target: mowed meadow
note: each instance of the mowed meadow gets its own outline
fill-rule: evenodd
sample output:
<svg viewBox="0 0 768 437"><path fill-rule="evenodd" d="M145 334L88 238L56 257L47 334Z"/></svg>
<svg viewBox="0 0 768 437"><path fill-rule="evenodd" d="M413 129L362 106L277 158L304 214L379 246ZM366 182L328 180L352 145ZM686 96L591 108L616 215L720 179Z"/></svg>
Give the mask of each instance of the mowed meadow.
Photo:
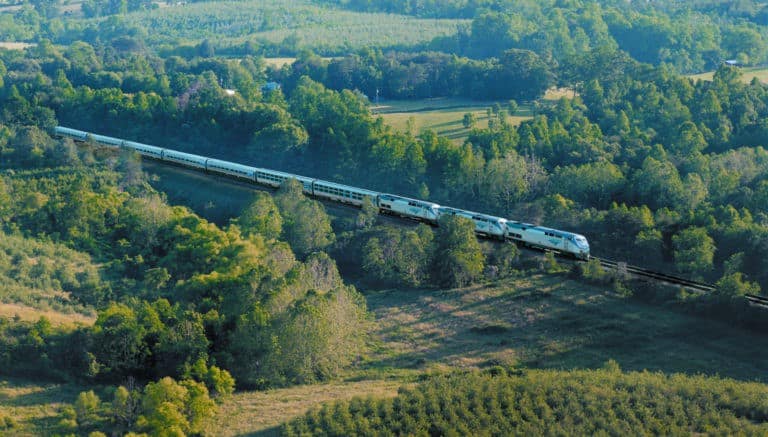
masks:
<svg viewBox="0 0 768 437"><path fill-rule="evenodd" d="M410 130L415 134L428 130L432 130L437 134L448 138L455 142L460 143L466 139L472 128L488 129L489 124L499 120L499 115L495 114L492 109L497 105L501 108L505 122L513 126L533 117L533 105L529 102L518 102L518 107L514 114L509 113L508 102L494 101L480 101L458 98L432 98L430 99L402 100L386 100L382 99L378 102L372 102L371 109L373 113L382 117L385 123L397 130L404 131ZM553 88L548 91L542 100L544 103L553 102L562 97L573 97L575 93L571 90ZM472 114L475 120L474 126L469 128L464 125L464 114Z"/></svg>
<svg viewBox="0 0 768 437"><path fill-rule="evenodd" d="M742 74L742 81L749 83L755 78L764 83L768 83L768 68L762 67L744 67L740 69ZM703 73L691 75L687 76L697 81L698 80L711 81L715 72L706 72Z"/></svg>

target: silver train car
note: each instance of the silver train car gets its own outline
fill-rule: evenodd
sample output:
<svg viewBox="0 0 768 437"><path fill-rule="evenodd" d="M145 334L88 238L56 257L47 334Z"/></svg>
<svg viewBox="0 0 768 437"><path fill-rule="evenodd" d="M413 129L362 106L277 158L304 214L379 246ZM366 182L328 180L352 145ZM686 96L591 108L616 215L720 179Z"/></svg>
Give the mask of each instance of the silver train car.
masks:
<svg viewBox="0 0 768 437"><path fill-rule="evenodd" d="M379 194L377 205L381 213L400 216L414 219L436 225L439 218L439 213L440 205L430 202L389 194Z"/></svg>
<svg viewBox="0 0 768 437"><path fill-rule="evenodd" d="M368 190L360 188L335 183L322 180L314 180L312 184L312 194L317 197L358 206L362 206L364 199L366 198L370 199L373 205L377 205L378 192Z"/></svg>
<svg viewBox="0 0 768 437"><path fill-rule="evenodd" d="M369 198L382 214L388 214L412 219L436 225L441 215L451 214L468 218L475 224L475 231L478 235L537 248L556 251L584 260L589 259L590 247L586 238L582 235L475 212L442 206L432 202L404 197L273 170L253 167L231 162L91 133L57 125L53 131L56 136L69 138L79 142L92 141L100 145L134 150L142 156L214 173L230 176L277 188L289 179L296 179L302 183L304 193L315 197L358 206L362 205L365 198Z"/></svg>
<svg viewBox="0 0 768 437"><path fill-rule="evenodd" d="M473 221L475 225L475 232L481 235L502 240L506 240L506 224L507 220L503 218L483 214L449 207L440 207L439 212L440 216L447 215L459 216L467 218Z"/></svg>

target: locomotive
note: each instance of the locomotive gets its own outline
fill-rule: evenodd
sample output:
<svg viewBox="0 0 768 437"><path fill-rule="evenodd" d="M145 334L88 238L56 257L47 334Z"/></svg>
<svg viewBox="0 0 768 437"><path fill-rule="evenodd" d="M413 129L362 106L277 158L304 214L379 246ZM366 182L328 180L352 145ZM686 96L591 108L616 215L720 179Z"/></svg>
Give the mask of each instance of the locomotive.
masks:
<svg viewBox="0 0 768 437"><path fill-rule="evenodd" d="M379 192L299 175L273 170L253 167L231 162L87 132L61 126L56 126L54 131L57 136L69 138L80 143L90 141L98 145L133 150L142 156L199 170L228 176L267 186L278 187L287 179L296 179L302 183L304 193L310 196L360 207L366 198L379 209L380 214L389 214L436 225L442 216L449 215L465 217L473 221L477 235L502 241L510 241L524 246L556 251L583 260L589 260L590 248L587 240L583 235L465 210L440 205L432 202Z"/></svg>

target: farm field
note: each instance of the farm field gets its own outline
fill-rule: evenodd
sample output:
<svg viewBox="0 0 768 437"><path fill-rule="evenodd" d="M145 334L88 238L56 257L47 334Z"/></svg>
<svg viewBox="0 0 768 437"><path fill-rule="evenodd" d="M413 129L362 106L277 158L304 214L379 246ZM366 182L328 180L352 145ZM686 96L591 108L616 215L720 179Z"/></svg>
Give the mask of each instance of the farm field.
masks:
<svg viewBox="0 0 768 437"><path fill-rule="evenodd" d="M277 425L327 401L361 396L394 397L399 386L413 384L424 374L438 374L455 369L482 368L497 365L550 369L600 368L609 359L615 359L624 371L643 370L723 376L746 381L766 381L764 370L768 364L768 340L752 333L619 296L608 290L555 276L535 274L493 284L450 290L383 290L366 292L368 306L377 323L371 336L372 349L357 368L349 371L344 380L327 384L266 391L237 393L221 406L216 435L274 435Z"/></svg>
<svg viewBox="0 0 768 437"><path fill-rule="evenodd" d="M278 435L279 426L286 421L303 414L321 403L349 399L353 397L368 397L383 398L394 397L403 383L397 380L372 380L355 382L339 382L316 385L306 385L260 392L246 392L236 393L220 407L211 435L224 436L249 435Z"/></svg>
<svg viewBox="0 0 768 437"><path fill-rule="evenodd" d="M768 68L764 67L749 67L743 68L741 70L743 76L742 79L745 83L749 83L753 78L757 78L760 81L764 83L768 83ZM695 80L702 80L709 81L713 79L714 72L708 72L704 73L687 76Z"/></svg>
<svg viewBox="0 0 768 437"><path fill-rule="evenodd" d="M416 134L431 129L438 134L457 142L463 142L470 133L470 129L465 128L463 124L464 114L471 113L475 116L477 128L487 128L489 119L486 110L498 102L505 109L505 102L485 101L479 101L457 98L432 98L415 100L386 100L370 108L374 113L381 116L385 123L397 130L404 131L409 130L409 123ZM531 106L525 103L519 103L519 108L514 115L505 117L508 124L517 125L521 122L532 117ZM551 89L544 97L544 101L554 101L562 97L573 97L573 92L560 89Z"/></svg>
<svg viewBox="0 0 768 437"><path fill-rule="evenodd" d="M285 44L321 51L348 51L363 47L409 46L427 43L437 37L453 35L458 31L458 26L468 24L469 20L435 19L420 19L408 16L379 13L358 13L315 4L311 1L281 1L248 0L244 1L232 1L188 3L153 10L132 12L124 16L126 25L153 29L151 42L166 42L176 40L199 41L205 38L211 38L221 42L238 43L253 39ZM103 19L90 19L83 22L99 21Z"/></svg>
<svg viewBox="0 0 768 437"><path fill-rule="evenodd" d="M463 124L464 113L474 113L477 128L488 128L488 121L487 108L492 107L495 102L485 102L454 98L435 98L433 99L407 100L388 100L380 103L380 105L371 107L373 113L382 117L385 123L398 131L407 131L410 123L415 134L428 130L433 130L439 135L461 143L470 134L470 129L465 128ZM515 115L506 117L508 123L515 125L526 119L531 117L530 107L521 104L519 109Z"/></svg>

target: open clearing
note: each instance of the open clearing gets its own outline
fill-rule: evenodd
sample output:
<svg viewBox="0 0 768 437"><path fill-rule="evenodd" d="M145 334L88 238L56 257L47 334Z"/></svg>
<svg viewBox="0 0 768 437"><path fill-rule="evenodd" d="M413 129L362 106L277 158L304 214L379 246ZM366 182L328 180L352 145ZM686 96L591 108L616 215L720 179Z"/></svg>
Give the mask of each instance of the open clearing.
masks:
<svg viewBox="0 0 768 437"><path fill-rule="evenodd" d="M409 100L388 100L370 108L373 113L382 117L386 124L400 131L407 131L411 123L414 135L427 130L433 130L439 135L461 143L471 131L463 126L463 118L465 113L473 113L476 120L475 128L487 128L489 119L487 109L492 107L496 102L490 101L475 101L467 99L453 98L433 98L429 99ZM516 125L526 119L531 118L530 106L521 104L515 115L505 117L508 124ZM503 109L505 103L499 102ZM491 118L497 118L492 113Z"/></svg>
<svg viewBox="0 0 768 437"><path fill-rule="evenodd" d="M26 49L26 48L35 46L37 44L32 43L14 42L0 42L0 48L2 48L12 50L21 50Z"/></svg>
<svg viewBox="0 0 768 437"><path fill-rule="evenodd" d="M653 370L726 376L743 380L768 381L768 338L724 324L617 295L608 289L568 279L566 275L542 275L534 272L527 276L494 284L447 291L390 290L366 293L369 308L376 316L377 326L373 335L377 346L358 371L370 375L393 376L453 367L485 367L498 364L540 368L570 369L599 367L610 358L615 359L624 370Z"/></svg>
<svg viewBox="0 0 768 437"><path fill-rule="evenodd" d="M31 307L26 305L14 303L0 303L0 318L18 318L19 320L32 322L40 319L40 317L45 317L55 326L61 326L63 325L70 326L78 324L91 325L96 319L95 315L90 316L74 312L70 313L65 313L52 310L45 310Z"/></svg>
<svg viewBox="0 0 768 437"><path fill-rule="evenodd" d="M12 379L0 379L0 417L10 417L15 422L15 426L8 430L0 432L0 435L29 436L52 435L59 420L59 410L65 403L70 404L74 402L81 391L90 389L72 384L41 383Z"/></svg>
<svg viewBox="0 0 768 437"><path fill-rule="evenodd" d="M768 68L762 67L747 67L745 68L741 68L742 75L742 80L746 83L751 82L753 78L757 78L760 81L764 83L768 83ZM714 72L708 72L704 73L687 76L695 80L700 80L711 81L714 75Z"/></svg>
<svg viewBox="0 0 768 437"><path fill-rule="evenodd" d="M460 143L466 139L471 131L463 126L464 113L473 113L476 121L475 128L487 128L489 119L487 111L497 103L501 105L502 109L506 110L507 102L487 101L479 101L461 98L452 98L442 97L435 98L412 100L385 100L371 107L373 113L381 116L386 124L400 131L413 130L414 135L427 130L433 130L439 135ZM518 125L524 120L532 118L531 104L518 102L519 107L515 114L506 116L506 122L512 125ZM562 97L570 98L574 96L573 91L562 89L550 89L542 99L546 102L552 102ZM496 119L495 115L491 114L491 119Z"/></svg>
<svg viewBox="0 0 768 437"><path fill-rule="evenodd" d="M256 434L267 435L277 435L278 427L284 422L303 414L322 403L349 399L355 397L365 397L369 396L377 398L394 397L399 387L403 385L400 381L379 381L342 382L318 385L308 385L258 392L237 393L220 407L212 435L226 436Z"/></svg>

